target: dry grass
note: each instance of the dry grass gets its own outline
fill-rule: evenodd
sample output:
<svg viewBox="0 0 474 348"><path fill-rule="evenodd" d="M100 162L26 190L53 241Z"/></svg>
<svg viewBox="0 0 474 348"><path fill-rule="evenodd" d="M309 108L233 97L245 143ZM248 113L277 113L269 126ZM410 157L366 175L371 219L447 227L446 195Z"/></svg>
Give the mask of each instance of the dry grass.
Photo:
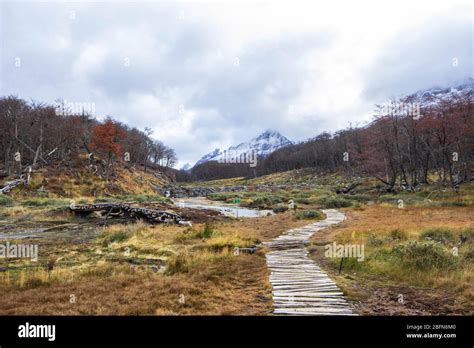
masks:
<svg viewBox="0 0 474 348"><path fill-rule="evenodd" d="M28 209L24 207L20 206L14 206L12 207L2 207L0 211L0 216L9 217L20 216L26 214L28 211Z"/></svg>
<svg viewBox="0 0 474 348"><path fill-rule="evenodd" d="M270 289L268 285L265 260L261 257L254 255L244 255L230 259L226 258L214 263L209 263L186 274L176 274L172 276L140 272L128 274L122 273L113 275L84 278L76 281L31 289L2 289L3 294L0 303L0 314L5 315L17 314L66 315L83 315L87 314L102 315L175 315L179 314L192 315L219 315L223 314L242 315L264 315L271 312L271 304ZM70 303L70 295L75 295L76 303Z"/></svg>
<svg viewBox="0 0 474 348"><path fill-rule="evenodd" d="M474 226L474 210L473 206L463 207L426 207L412 206L401 210L385 204L369 206L356 210L346 210L348 219L341 224L315 234L312 239L311 254L331 275L352 300L360 302L357 310L363 314L459 314L473 313L474 291L474 265L467 255L472 251L472 241L461 245L455 240L449 245L440 246L448 255L455 244L459 247L459 258L453 261L458 261L456 267L440 269L435 268L425 269L410 268L387 258L393 249L411 240L423 243L421 235L426 229L440 228L449 229L456 238L461 230ZM340 260L324 258L324 245L334 242L341 244L360 244L365 246L365 261L359 263L354 259L346 259L341 276L337 274ZM399 293L411 296L411 304L400 304L397 300Z"/></svg>
<svg viewBox="0 0 474 348"><path fill-rule="evenodd" d="M166 185L168 182L164 176L159 178L151 172L144 173L141 168L129 169L121 166L117 166L115 174L107 184L102 177L93 174L87 167L87 161L84 161L84 165L80 168L72 172L66 172L51 168L35 171L29 186L22 186L13 190L12 197L18 198L28 197L29 198L37 196L53 198L62 197L60 198L76 199L124 194L156 194L155 185Z"/></svg>
<svg viewBox="0 0 474 348"><path fill-rule="evenodd" d="M66 315L70 314L169 315L179 314L194 315L266 315L272 312L271 287L268 281L268 272L262 251L255 254L236 253L234 248L250 246L260 241L271 239L290 228L308 223L295 219L293 212L275 216L250 219L219 221L212 225L213 233L207 238L177 238L190 232L183 227L172 225L149 225L141 223L126 225L115 224L101 229L97 239L80 245L64 244L40 245L40 250L47 251L47 255L41 255L37 267L26 270L16 263L17 271L0 272L0 290L4 295L0 300L0 314L51 314ZM46 266L51 255L58 256L54 269L48 273ZM192 229L200 231L204 228L204 224L195 224ZM76 303L70 303L70 295L75 295ZM151 265L158 265L154 270Z"/></svg>
<svg viewBox="0 0 474 348"><path fill-rule="evenodd" d="M236 253L235 248L248 247L272 239L291 228L308 224L308 220L298 220L294 210L270 217L220 220L208 217L196 221L214 220L208 228L202 223L195 223L192 228L173 225L149 225L142 223L124 225L114 224L97 230L97 238L78 243L61 239L37 239L40 246L40 260L36 266L20 260L13 260L5 266L15 266L14 270L0 273L0 314L141 314L145 315L190 314L224 314L263 315L271 313L271 292L265 260L262 252L252 254ZM312 240L311 255L322 265L353 300L358 301L357 312L364 314L448 314L469 313L474 300L472 263L466 262L458 270L421 272L395 267L387 268L387 263L372 261L371 266L358 268L346 264L341 275L337 275L338 260L323 258L323 246L335 239L339 243L369 243L369 238L388 240L393 237L393 230L399 229L401 238L366 248L368 254L393 247L403 240L418 240L423 229L441 227L457 231L473 224L474 207L437 206L427 199L422 191L410 197L415 203L407 203L406 209L398 209L391 201L394 196L387 197L387 204L363 205L354 197L355 208L346 209L348 220L332 228L318 232ZM48 185L51 206L24 207L20 206L2 207L2 215L11 223L19 223L69 219L52 200L62 197L91 202L99 196L134 194L139 195L152 194L151 185L157 178L150 174L123 170L118 173L120 180L109 184L83 173L56 176ZM295 190L264 194L287 195L301 200L300 208L317 209L318 198L333 195L334 184L343 185L343 178L336 175L316 178L315 173L302 171L301 173L285 172L250 180L236 178L207 183L212 185L269 184L307 181L318 186L309 190ZM465 185L457 196L449 192L432 193L433 203L472 202L473 185ZM25 197L29 192L16 192L16 198L45 201L42 197ZM398 304L397 295L404 293L408 301L403 305ZM48 264L52 258L57 258L52 270L48 271ZM70 304L70 294L75 294L77 301ZM464 244L460 250L464 257L468 251ZM257 198L261 193L250 192ZM31 186L36 189L40 181Z"/></svg>
<svg viewBox="0 0 474 348"><path fill-rule="evenodd" d="M356 233L364 231L371 231L375 232L388 231L399 228L409 232L415 232L422 229L438 227L446 227L455 229L469 227L474 221L474 207L434 207L428 208L415 206L403 209L399 209L392 205L383 204L368 206L357 210L342 209L347 215L347 220L329 229L315 235L312 239L319 244L321 242L332 241L336 235L343 233Z"/></svg>

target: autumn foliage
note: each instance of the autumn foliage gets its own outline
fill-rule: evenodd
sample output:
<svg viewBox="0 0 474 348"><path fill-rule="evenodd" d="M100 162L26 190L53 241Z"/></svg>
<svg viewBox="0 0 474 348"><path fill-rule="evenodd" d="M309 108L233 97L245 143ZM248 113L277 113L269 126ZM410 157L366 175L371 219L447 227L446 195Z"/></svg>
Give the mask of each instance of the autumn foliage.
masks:
<svg viewBox="0 0 474 348"><path fill-rule="evenodd" d="M151 131L138 129L119 122L111 118L101 122L84 112L77 114L62 106L58 113L58 105L54 106L35 102L28 102L13 96L0 97L0 177L13 174L20 174L32 169L50 166L64 170L73 171L84 165L84 154L94 154L96 160L93 166L89 167L96 175L108 177L108 168L110 164L113 168L114 161L124 159L123 154L128 153L128 166L135 167L155 168L172 167L177 160L175 152L157 139L151 139ZM17 156L22 161L16 161Z"/></svg>
<svg viewBox="0 0 474 348"><path fill-rule="evenodd" d="M92 133L92 137L90 147L99 153L105 156L110 159L114 157L119 158L121 149L120 141L125 138L126 134L120 129L119 129L112 119L107 119L103 124L99 124L95 126Z"/></svg>

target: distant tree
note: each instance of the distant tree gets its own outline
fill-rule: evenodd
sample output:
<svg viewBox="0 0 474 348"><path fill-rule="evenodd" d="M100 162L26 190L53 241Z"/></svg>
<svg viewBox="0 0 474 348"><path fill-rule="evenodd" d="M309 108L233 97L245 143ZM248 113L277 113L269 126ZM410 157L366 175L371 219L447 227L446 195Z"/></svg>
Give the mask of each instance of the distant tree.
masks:
<svg viewBox="0 0 474 348"><path fill-rule="evenodd" d="M166 147L164 155L165 155L166 162L165 166L168 167L173 167L177 160L177 157L175 152L174 149Z"/></svg>

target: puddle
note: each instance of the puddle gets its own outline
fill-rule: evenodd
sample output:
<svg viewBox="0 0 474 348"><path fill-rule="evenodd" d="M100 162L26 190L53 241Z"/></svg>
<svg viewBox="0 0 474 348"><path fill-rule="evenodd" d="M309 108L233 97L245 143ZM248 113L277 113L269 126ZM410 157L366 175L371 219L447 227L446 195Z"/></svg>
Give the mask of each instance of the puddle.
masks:
<svg viewBox="0 0 474 348"><path fill-rule="evenodd" d="M270 210L263 210L253 209L241 207L237 205L217 202L212 201L205 198L201 198L194 198L180 199L174 200L175 204L180 207L187 207L197 209L209 209L218 211L225 215L237 218L253 218L266 216L275 214Z"/></svg>
<svg viewBox="0 0 474 348"><path fill-rule="evenodd" d="M0 225L0 240L20 239L39 238L57 238L65 240L70 240L72 241L81 240L85 241L94 238L97 234L97 226L92 223L88 224L54 224L50 223L46 224L36 223L33 222L29 224L22 223L17 225L13 224L4 225Z"/></svg>

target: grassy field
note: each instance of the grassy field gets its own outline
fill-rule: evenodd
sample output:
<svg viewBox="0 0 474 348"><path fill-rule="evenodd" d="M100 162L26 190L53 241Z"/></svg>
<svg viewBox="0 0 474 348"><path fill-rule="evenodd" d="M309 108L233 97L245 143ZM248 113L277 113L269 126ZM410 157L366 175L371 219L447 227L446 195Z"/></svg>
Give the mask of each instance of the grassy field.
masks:
<svg viewBox="0 0 474 348"><path fill-rule="evenodd" d="M247 180L241 178L190 184L200 186L248 185L246 192L220 192L208 196L214 200L228 203L239 197L241 207L273 209L276 215L249 219L232 219L196 211L189 215L197 218L191 227L137 223L122 223L112 220L105 224L104 219L96 216L92 219L73 217L66 209L72 199L77 203L124 201L177 209L169 200L155 193L131 174L127 180L133 191L120 190L111 195L108 185L91 196L89 184L74 186L69 196L55 190L42 195L28 193L27 188L8 196L0 196L0 233L13 233L41 229L42 234L22 239L9 239L10 243L35 243L39 245L39 261L35 262L22 259L0 260L0 286L0 314L200 314L269 315L272 311L271 291L263 249L251 254L240 250L270 240L289 229L324 218L321 209L336 208L345 212L348 219L341 224L315 234L309 247L311 257L327 271L347 295L355 311L360 314L473 314L474 292L473 286L474 206L474 183L464 184L456 191L445 187L423 186L415 192L394 194L379 194L377 183L369 179L352 178L341 175L322 175L309 171L294 171ZM345 258L339 275L341 257L329 258L325 256L325 247L334 242L340 245L364 245L364 257L361 262L354 258ZM355 181L361 183L351 194L339 195L334 191ZM295 203L296 210L288 209L290 199Z"/></svg>
<svg viewBox="0 0 474 348"><path fill-rule="evenodd" d="M0 301L0 314L133 314L154 315L185 314L202 315L207 314L262 315L271 314L271 289L263 251L251 254L239 250L273 238L291 227L305 225L309 220L299 218L295 212L288 212L272 217L239 220L228 218L185 227L174 225L149 225L141 222L130 224L112 224L102 227L93 226L88 238L80 240L63 238L60 230L50 238L31 239L28 243L39 243L39 261L8 260L9 271L0 273L0 288L4 295ZM24 210L15 215L15 219L22 219L28 214L43 215L46 211L44 207ZM60 213L50 219L76 221L65 213ZM22 243L22 240L10 240L10 243Z"/></svg>
<svg viewBox="0 0 474 348"><path fill-rule="evenodd" d="M241 205L270 208L274 209L285 204L289 199L294 200L300 209L338 208L347 213L348 219L343 224L314 235L310 247L312 258L321 265L342 288L353 303L355 311L361 314L405 314L409 315L424 314L474 314L474 183L466 183L456 190L434 185L421 186L414 192L401 192L397 194L379 194L375 180L352 180L361 183L352 194L336 195L335 189L347 185L351 179L336 175L320 177L303 171L296 180L294 171L251 180L233 179L235 185L264 185L272 180L290 187L272 192L241 192L215 193L211 198L229 202L235 197L241 198ZM364 247L364 261L358 261L356 257L344 258L340 275L339 270L341 263L341 257L329 258L325 256L326 246L335 242L339 245ZM296 188L290 183L301 183L301 177L308 187Z"/></svg>
<svg viewBox="0 0 474 348"><path fill-rule="evenodd" d="M384 204L346 210L348 218L343 224L313 236L310 249L312 257L325 268L342 288L351 300L355 301L359 314L474 314L474 256L473 252L474 240L474 209L470 207L424 207L416 206L400 209ZM341 257L329 258L325 255L325 246L334 242L340 245L364 245L364 258L361 262L354 257L344 259L340 273Z"/></svg>

